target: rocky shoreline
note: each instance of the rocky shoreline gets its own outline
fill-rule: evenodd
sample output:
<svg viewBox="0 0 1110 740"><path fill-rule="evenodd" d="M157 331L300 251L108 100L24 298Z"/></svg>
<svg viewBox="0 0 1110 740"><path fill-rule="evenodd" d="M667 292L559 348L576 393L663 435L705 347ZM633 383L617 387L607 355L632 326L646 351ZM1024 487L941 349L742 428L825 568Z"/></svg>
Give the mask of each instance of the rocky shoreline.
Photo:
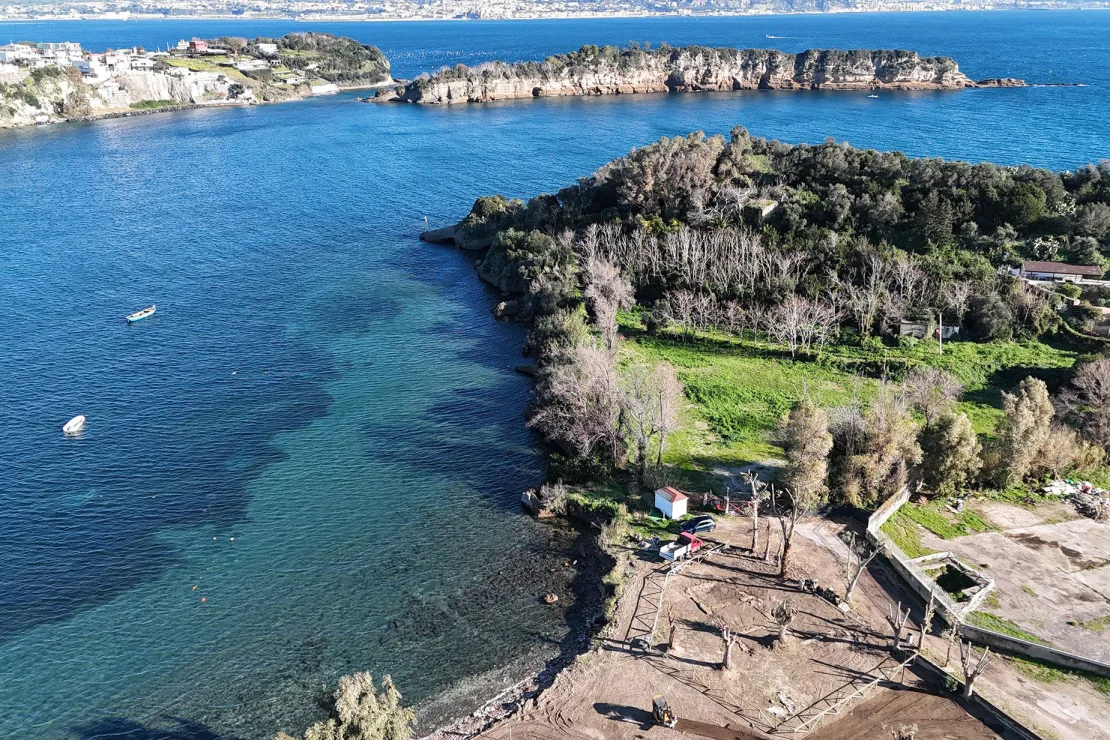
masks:
<svg viewBox="0 0 1110 740"><path fill-rule="evenodd" d="M503 690L468 714L421 736L421 740L455 740L460 737L471 737L512 716L536 701L561 673L574 664L578 657L588 652L594 639L609 625L604 616L604 604L607 593L602 579L614 568L620 566L618 560L600 545L593 533L593 524L589 519L568 514L562 518L568 525L579 527L582 532L577 546L583 567L576 578L574 605L567 615L569 632L560 644L560 650L538 670Z"/></svg>
<svg viewBox="0 0 1110 740"><path fill-rule="evenodd" d="M426 105L488 102L523 98L712 91L760 90L948 90L1026 86L1025 81L1014 78L993 78L974 81L961 72L955 61L947 57L920 57L916 52L900 50L811 50L795 54L765 49L713 49L702 47L667 48L656 50L585 47L576 52L535 62L510 63L492 62L470 69L463 65L416 79L404 85L380 91L374 102L403 102Z"/></svg>

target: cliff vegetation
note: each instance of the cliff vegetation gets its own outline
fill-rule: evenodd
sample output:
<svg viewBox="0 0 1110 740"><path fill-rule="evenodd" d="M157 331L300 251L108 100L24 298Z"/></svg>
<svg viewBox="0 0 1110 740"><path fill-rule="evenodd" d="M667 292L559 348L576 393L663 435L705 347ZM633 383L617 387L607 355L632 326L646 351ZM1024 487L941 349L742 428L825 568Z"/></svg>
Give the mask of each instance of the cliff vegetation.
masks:
<svg viewBox="0 0 1110 740"><path fill-rule="evenodd" d="M981 85L1022 84L1017 80L973 82L963 75L954 61L946 57L919 57L915 52L902 50L809 50L794 55L775 50L661 46L656 49L633 44L630 48L585 46L575 52L519 63L490 62L473 68L461 65L417 78L404 87L382 93L381 99L431 104L482 101L535 96L585 95L706 90L776 89L955 89Z"/></svg>
<svg viewBox="0 0 1110 740"><path fill-rule="evenodd" d="M478 274L510 295L498 312L532 321L528 352L535 358L537 387L530 423L554 443L550 476L590 488L625 469L640 485L671 481L718 489L743 485L734 472L756 463L784 481L819 480L813 491L826 500L873 506L915 471L936 492L1011 485L1075 471L1098 475L1110 442L1099 378L1110 380L1105 341L1089 334L1066 293L1013 278L1007 269L1027 258L1104 265L1110 252L1110 162L1065 172L904 157L901 153L860 150L838 142L795 146L751 137L738 127L728 139L697 134L660 141L613 161L568 188L524 202L496 196L481 199L448 236L471 247L489 245ZM812 415L798 428L826 427L833 441L818 475L800 475L784 420L795 413ZM673 368L685 399L645 436L637 430L633 388L649 387L656 398L670 386L657 368ZM1098 285L1077 288L1090 305L1105 305L1110 295ZM641 508L637 485L623 503ZM960 328L938 343L940 327Z"/></svg>

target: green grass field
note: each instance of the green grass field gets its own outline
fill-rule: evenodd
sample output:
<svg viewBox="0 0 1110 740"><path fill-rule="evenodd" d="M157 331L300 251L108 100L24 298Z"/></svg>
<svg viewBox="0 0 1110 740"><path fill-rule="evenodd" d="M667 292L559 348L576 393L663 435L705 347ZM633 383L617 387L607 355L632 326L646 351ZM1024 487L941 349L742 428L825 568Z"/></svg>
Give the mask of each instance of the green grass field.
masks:
<svg viewBox="0 0 1110 740"><path fill-rule="evenodd" d="M822 407L865 405L876 394L884 370L894 377L912 366L935 366L952 373L966 385L960 409L969 415L979 435L991 436L1001 416L1001 390L1013 388L1026 375L1051 376L1069 371L1079 356L1074 349L1035 341L990 343L948 342L941 355L934 341L922 341L908 347L837 345L828 348L816 358L792 358L784 348L750 338L742 344L722 333L703 333L691 338L668 334L653 336L645 333L638 313L632 312L620 315L625 360L637 355L650 363L667 362L674 366L685 387L688 404L682 415L680 429L670 436L663 459L687 474L692 485L713 483L704 474L711 469L730 469L779 457L781 452L774 442L776 426L795 401L807 393ZM969 511L960 526L969 531L983 531L984 523L971 521Z"/></svg>
<svg viewBox="0 0 1110 740"><path fill-rule="evenodd" d="M181 105L182 104L174 100L141 100L130 104L130 109L141 110L151 110Z"/></svg>

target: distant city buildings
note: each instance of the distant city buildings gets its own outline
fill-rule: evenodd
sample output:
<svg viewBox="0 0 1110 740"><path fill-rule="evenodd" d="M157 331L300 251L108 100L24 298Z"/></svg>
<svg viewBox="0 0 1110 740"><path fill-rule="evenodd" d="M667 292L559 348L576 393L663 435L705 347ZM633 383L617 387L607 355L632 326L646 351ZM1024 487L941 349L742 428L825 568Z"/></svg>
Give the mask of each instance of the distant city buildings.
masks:
<svg viewBox="0 0 1110 740"><path fill-rule="evenodd" d="M302 20L347 19L482 19L568 17L593 15L614 16L670 15L697 16L806 12L851 12L972 10L1036 8L1110 7L1110 0L686 0L484 0L480 4L469 0L382 0L375 2L356 0L160 0L108 0L104 2L63 1L55 4L13 4L0 7L0 19L108 19L186 17L289 18Z"/></svg>

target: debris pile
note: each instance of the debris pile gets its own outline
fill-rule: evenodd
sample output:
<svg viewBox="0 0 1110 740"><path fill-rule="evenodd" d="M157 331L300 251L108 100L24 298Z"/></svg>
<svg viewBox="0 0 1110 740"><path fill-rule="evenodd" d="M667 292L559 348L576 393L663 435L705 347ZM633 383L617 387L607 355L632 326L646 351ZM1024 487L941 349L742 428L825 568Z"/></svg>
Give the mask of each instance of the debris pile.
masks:
<svg viewBox="0 0 1110 740"><path fill-rule="evenodd" d="M1069 499L1081 515L1100 521L1110 520L1110 492L1093 485L1088 481L1056 480L1041 489L1045 494Z"/></svg>

